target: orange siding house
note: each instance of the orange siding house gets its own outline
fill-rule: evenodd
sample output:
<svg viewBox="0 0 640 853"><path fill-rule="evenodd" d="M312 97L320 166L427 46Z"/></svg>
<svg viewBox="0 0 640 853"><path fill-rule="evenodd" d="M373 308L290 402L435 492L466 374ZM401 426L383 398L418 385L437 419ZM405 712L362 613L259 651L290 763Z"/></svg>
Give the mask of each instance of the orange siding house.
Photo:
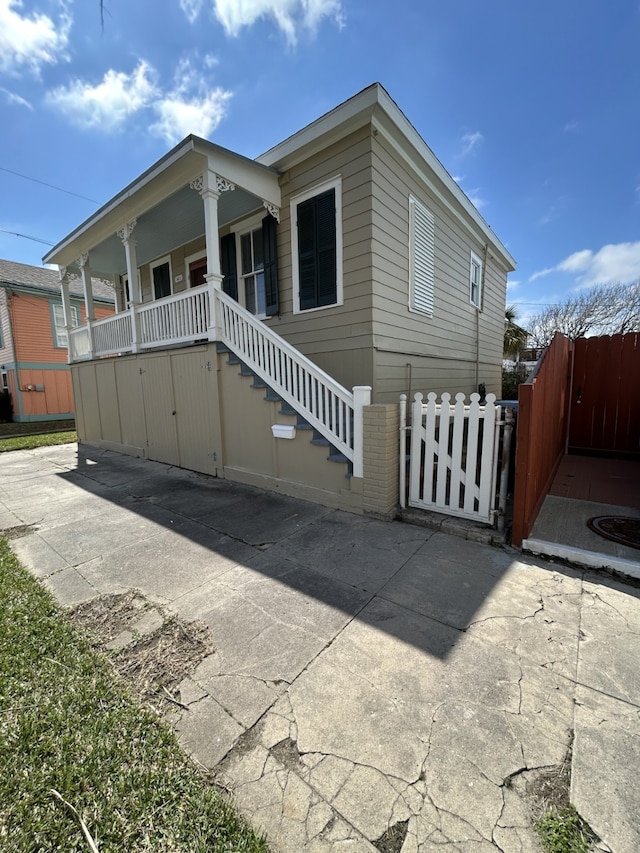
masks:
<svg viewBox="0 0 640 853"><path fill-rule="evenodd" d="M62 307L58 273L53 270L0 260L0 391L8 390L11 396L14 421L23 422L73 418L74 408L70 371L68 366L67 337ZM114 290L107 283L93 279L95 319L106 317L114 312ZM70 287L73 325L83 324L87 320L81 282L75 280Z"/></svg>

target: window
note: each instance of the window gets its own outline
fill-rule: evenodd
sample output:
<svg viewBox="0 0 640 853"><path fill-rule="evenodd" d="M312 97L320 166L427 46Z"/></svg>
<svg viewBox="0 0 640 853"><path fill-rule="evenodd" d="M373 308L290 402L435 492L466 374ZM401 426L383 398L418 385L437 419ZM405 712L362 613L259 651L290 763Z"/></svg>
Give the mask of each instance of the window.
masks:
<svg viewBox="0 0 640 853"><path fill-rule="evenodd" d="M409 296L409 310L432 316L434 309L434 244L435 222L433 214L415 197L409 195L409 261L410 265Z"/></svg>
<svg viewBox="0 0 640 853"><path fill-rule="evenodd" d="M7 391L9 390L8 376L8 372L3 369L0 373L0 392Z"/></svg>
<svg viewBox="0 0 640 853"><path fill-rule="evenodd" d="M276 220L269 214L263 218L246 221L240 224L235 232L223 236L220 241L220 259L223 278L222 287L223 291L238 301L249 311L255 315L263 318L279 314L279 301L276 232Z"/></svg>
<svg viewBox="0 0 640 853"><path fill-rule="evenodd" d="M262 230L259 228L240 235L241 281L241 288L245 306L253 315L266 316L266 303Z"/></svg>
<svg viewBox="0 0 640 853"><path fill-rule="evenodd" d="M171 295L172 291L172 276L171 271L170 258L167 256L156 261L150 264L151 278L153 286L153 294L155 300L160 299Z"/></svg>
<svg viewBox="0 0 640 853"><path fill-rule="evenodd" d="M475 253L471 252L470 269L470 303L479 309L482 307L482 281L483 265L482 261Z"/></svg>
<svg viewBox="0 0 640 853"><path fill-rule="evenodd" d="M198 256L189 256L186 260L188 273L187 282L187 287L194 287L202 285L206 283L207 265L207 258L205 253Z"/></svg>
<svg viewBox="0 0 640 853"><path fill-rule="evenodd" d="M339 305L343 302L342 272L341 180L337 179L291 200L291 219L295 226L292 230L293 275L294 279L294 313Z"/></svg>
<svg viewBox="0 0 640 853"><path fill-rule="evenodd" d="M54 346L58 348L68 348L68 337L64 319L64 312L62 303L52 303L51 308L52 308L53 332ZM80 324L80 316L78 307L72 304L71 309L71 324L74 328Z"/></svg>

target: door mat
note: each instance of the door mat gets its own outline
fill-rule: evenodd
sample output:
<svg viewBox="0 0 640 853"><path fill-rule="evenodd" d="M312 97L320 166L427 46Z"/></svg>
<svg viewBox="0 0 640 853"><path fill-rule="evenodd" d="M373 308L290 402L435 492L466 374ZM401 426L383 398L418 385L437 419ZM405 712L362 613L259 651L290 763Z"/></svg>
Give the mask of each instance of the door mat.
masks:
<svg viewBox="0 0 640 853"><path fill-rule="evenodd" d="M592 518L587 521L589 528L599 535L612 541L633 548L640 549L640 518L620 516L598 516Z"/></svg>

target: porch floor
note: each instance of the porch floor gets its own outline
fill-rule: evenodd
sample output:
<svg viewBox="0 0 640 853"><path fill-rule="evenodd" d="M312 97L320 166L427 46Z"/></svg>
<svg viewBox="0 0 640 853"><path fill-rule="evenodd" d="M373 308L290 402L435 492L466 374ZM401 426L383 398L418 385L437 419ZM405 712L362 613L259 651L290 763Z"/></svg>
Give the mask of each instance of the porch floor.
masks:
<svg viewBox="0 0 640 853"><path fill-rule="evenodd" d="M623 515L640 519L640 461L573 455L566 455L562 461L530 535L522 544L526 550L570 560L579 564L613 569L640 578L640 550L618 544L596 534L587 525L588 519L600 515Z"/></svg>

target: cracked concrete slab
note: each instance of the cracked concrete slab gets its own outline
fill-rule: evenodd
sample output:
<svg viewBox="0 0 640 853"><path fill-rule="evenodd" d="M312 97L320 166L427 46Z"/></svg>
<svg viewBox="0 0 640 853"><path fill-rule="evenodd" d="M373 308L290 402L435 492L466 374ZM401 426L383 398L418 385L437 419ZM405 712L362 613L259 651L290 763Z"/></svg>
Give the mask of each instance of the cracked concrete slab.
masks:
<svg viewBox="0 0 640 853"><path fill-rule="evenodd" d="M168 717L189 754L206 767L254 825L266 832L274 853L375 853L430 853L441 846L459 853L541 853L524 787L510 782L563 763L573 733L572 797L579 811L614 853L635 853L639 848L636 756L640 753L640 680L636 645L640 630L640 589L617 580L411 526L355 516L109 452L67 447L16 454L2 473L0 517L38 525L11 543L21 558L64 605L106 593L138 589L167 614L205 622L214 649L180 684ZM114 640L121 648L135 635L128 629Z"/></svg>

